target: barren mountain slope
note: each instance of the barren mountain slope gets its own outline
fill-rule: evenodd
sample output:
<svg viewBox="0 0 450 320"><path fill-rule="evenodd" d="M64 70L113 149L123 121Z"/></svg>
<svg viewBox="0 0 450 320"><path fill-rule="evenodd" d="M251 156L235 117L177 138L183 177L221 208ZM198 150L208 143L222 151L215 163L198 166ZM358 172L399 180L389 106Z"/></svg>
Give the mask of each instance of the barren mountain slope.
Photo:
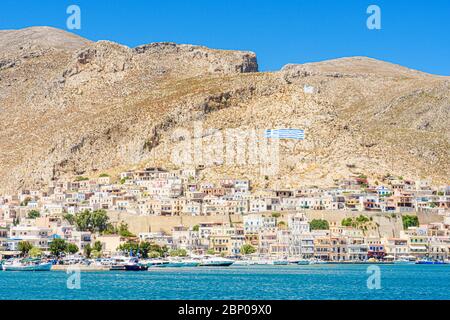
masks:
<svg viewBox="0 0 450 320"><path fill-rule="evenodd" d="M209 178L236 176L249 177L261 186L279 185L326 184L353 171L376 175L388 172L409 177L431 177L437 183L449 182L450 112L450 82L448 78L433 76L368 58L348 58L303 65L289 65L279 72L258 74L255 54L248 52L212 50L204 47L166 43L156 43L131 49L108 41L94 43L53 28L30 28L25 30L0 32L0 137L0 189L4 191L47 183L51 178L74 175L96 175L101 172L155 164L174 168L172 151L186 141L175 141L173 133L183 128L191 132L194 123L202 122L204 133L201 138L209 146L212 128L224 132L230 128L241 130L292 127L306 129L306 141L281 143L280 169L275 176L265 177L255 165L228 165L218 162L207 167L202 174ZM304 93L304 85L314 86L314 94Z"/></svg>

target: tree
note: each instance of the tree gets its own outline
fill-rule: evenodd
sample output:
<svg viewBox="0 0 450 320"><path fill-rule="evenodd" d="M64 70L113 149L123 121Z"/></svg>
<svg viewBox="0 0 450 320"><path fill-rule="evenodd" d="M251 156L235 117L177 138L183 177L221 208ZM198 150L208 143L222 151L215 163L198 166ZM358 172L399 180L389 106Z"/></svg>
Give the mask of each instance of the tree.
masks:
<svg viewBox="0 0 450 320"><path fill-rule="evenodd" d="M101 257L102 255L102 253L101 252L96 250L92 250L91 255L92 257L96 259Z"/></svg>
<svg viewBox="0 0 450 320"><path fill-rule="evenodd" d="M33 246L30 242L26 241L20 241L18 244L18 249L21 253L22 256L24 256L28 255L29 251L33 248Z"/></svg>
<svg viewBox="0 0 450 320"><path fill-rule="evenodd" d="M356 222L359 224L364 224L368 222L369 220L369 218L363 215L361 215L356 218Z"/></svg>
<svg viewBox="0 0 450 320"><path fill-rule="evenodd" d="M284 221L280 221L279 223L278 221L277 227L280 229L284 229L286 227L286 223Z"/></svg>
<svg viewBox="0 0 450 320"><path fill-rule="evenodd" d="M118 229L118 233L120 236L127 237L135 237L135 235L128 230L128 224L121 222Z"/></svg>
<svg viewBox="0 0 450 320"><path fill-rule="evenodd" d="M65 213L63 217L69 224L74 225L75 223L75 216L72 214L67 213L66 215Z"/></svg>
<svg viewBox="0 0 450 320"><path fill-rule="evenodd" d="M106 173L101 173L99 176L100 178L105 177L110 177L110 175Z"/></svg>
<svg viewBox="0 0 450 320"><path fill-rule="evenodd" d="M30 197L26 197L20 204L20 206L22 206L26 207L28 204L32 199Z"/></svg>
<svg viewBox="0 0 450 320"><path fill-rule="evenodd" d="M108 225L108 221L109 219L105 210L97 210L92 213L92 214L93 231L96 231L101 232L107 229Z"/></svg>
<svg viewBox="0 0 450 320"><path fill-rule="evenodd" d="M78 230L83 231L97 232L101 232L107 229L109 225L108 222L109 219L105 210L97 210L92 212L88 210L85 210L75 216L75 223Z"/></svg>
<svg viewBox="0 0 450 320"><path fill-rule="evenodd" d="M92 249L96 251L102 252L101 251L103 250L103 246L101 242L99 241L95 241Z"/></svg>
<svg viewBox="0 0 450 320"><path fill-rule="evenodd" d="M29 210L27 217L30 219L35 219L39 217L40 217L40 212L36 210L31 210L30 212Z"/></svg>
<svg viewBox="0 0 450 320"><path fill-rule="evenodd" d="M140 257L144 258L148 258L150 253L155 257L159 257L164 256L167 252L167 247L164 246L162 247L156 244L144 241L140 243L135 242L131 241L127 241L127 242L119 246L118 250L126 254L130 254L134 256L139 254Z"/></svg>
<svg viewBox="0 0 450 320"><path fill-rule="evenodd" d="M87 244L84 248L83 251L84 255L86 258L90 258L91 257L92 249L90 245L91 244Z"/></svg>
<svg viewBox="0 0 450 320"><path fill-rule="evenodd" d="M251 254L256 252L256 247L255 249L252 245L248 244L245 244L241 247L240 252L244 255L246 255Z"/></svg>
<svg viewBox="0 0 450 320"><path fill-rule="evenodd" d="M139 252L139 244L135 242L128 241L128 242L121 244L118 248L118 250L126 254L130 254L134 256Z"/></svg>
<svg viewBox="0 0 450 320"><path fill-rule="evenodd" d="M313 230L328 230L329 228L329 224L327 220L319 219L313 219L310 223L310 229Z"/></svg>
<svg viewBox="0 0 450 320"><path fill-rule="evenodd" d="M65 251L70 254L74 254L78 252L79 250L78 246L77 245L72 243L68 243L66 247L66 250Z"/></svg>
<svg viewBox="0 0 450 320"><path fill-rule="evenodd" d="M121 179L120 180L120 184L124 184L126 181L130 179L129 177L125 177Z"/></svg>
<svg viewBox="0 0 450 320"><path fill-rule="evenodd" d="M417 216L403 215L402 217L403 227L405 230L409 228L410 227L415 227L419 226L419 221Z"/></svg>
<svg viewBox="0 0 450 320"><path fill-rule="evenodd" d="M168 252L168 248L165 246L161 246L157 244L153 243L150 243L149 246L149 250L148 252L154 251L158 252L160 256L165 257ZM145 242L143 243L147 243L149 242Z"/></svg>
<svg viewBox="0 0 450 320"><path fill-rule="evenodd" d="M161 256L159 252L157 251L151 251L148 253L148 257L151 258L159 258Z"/></svg>
<svg viewBox="0 0 450 320"><path fill-rule="evenodd" d="M282 215L278 212L273 212L271 216L275 218L278 218Z"/></svg>
<svg viewBox="0 0 450 320"><path fill-rule="evenodd" d="M152 249L152 245L148 242L144 242L146 241L139 243L139 252L143 259L144 258L148 258L149 251L158 252L150 249ZM159 252L158 255L160 256Z"/></svg>
<svg viewBox="0 0 450 320"><path fill-rule="evenodd" d="M177 256L179 257L183 257L187 256L187 254L186 250L182 249L179 249L175 250L171 250L169 253L169 255L173 257Z"/></svg>
<svg viewBox="0 0 450 320"><path fill-rule="evenodd" d="M43 256L42 255L42 250L36 247L32 247L29 252L29 255L34 258L39 257Z"/></svg>
<svg viewBox="0 0 450 320"><path fill-rule="evenodd" d="M207 250L207 254L212 255L216 254L215 253L214 249L211 248Z"/></svg>
<svg viewBox="0 0 450 320"><path fill-rule="evenodd" d="M84 210L76 215L75 218L75 224L78 230L82 231L86 231L92 229L91 214L89 210Z"/></svg>
<svg viewBox="0 0 450 320"><path fill-rule="evenodd" d="M352 226L353 222L352 218L348 217L350 218L344 218L341 223L342 226L348 227Z"/></svg>
<svg viewBox="0 0 450 320"><path fill-rule="evenodd" d="M199 230L199 225L194 225L192 229L193 231L198 232Z"/></svg>
<svg viewBox="0 0 450 320"><path fill-rule="evenodd" d="M50 252L54 255L58 257L64 252L66 251L67 245L66 241L62 239L55 239L50 243L49 248Z"/></svg>

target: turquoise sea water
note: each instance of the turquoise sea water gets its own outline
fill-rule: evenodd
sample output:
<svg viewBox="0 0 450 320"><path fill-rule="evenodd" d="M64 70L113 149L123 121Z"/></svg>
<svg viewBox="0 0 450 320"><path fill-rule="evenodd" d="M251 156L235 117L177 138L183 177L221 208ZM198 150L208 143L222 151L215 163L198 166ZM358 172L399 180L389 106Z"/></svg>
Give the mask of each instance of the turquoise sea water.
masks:
<svg viewBox="0 0 450 320"><path fill-rule="evenodd" d="M367 280L370 275L367 271L367 265L326 265L296 266L234 266L221 268L161 269L138 272L82 272L80 278L80 289L67 289L68 275L64 272L0 272L0 299L139 299L278 299L292 299L296 300L313 299L417 299L424 300L439 299L450 300L450 265L380 265L381 290L370 290L367 286Z"/></svg>

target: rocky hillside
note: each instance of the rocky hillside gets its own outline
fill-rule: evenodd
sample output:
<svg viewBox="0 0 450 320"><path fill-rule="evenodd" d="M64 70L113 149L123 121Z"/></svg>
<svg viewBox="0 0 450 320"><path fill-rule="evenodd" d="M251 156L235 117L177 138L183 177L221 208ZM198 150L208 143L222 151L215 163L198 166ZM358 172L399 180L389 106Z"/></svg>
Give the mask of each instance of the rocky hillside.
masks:
<svg viewBox="0 0 450 320"><path fill-rule="evenodd" d="M97 175L101 172L115 173L119 170L155 165L174 168L180 166L174 158L174 151L202 141L204 146L218 145L214 138L234 128L239 132L288 127L305 129L306 140L301 142L282 141L280 147L280 167L273 175L266 176L250 161L234 164L218 161L208 162L202 174L205 178L248 177L260 186L326 185L351 173L363 173L375 176L389 173L414 178L432 178L435 183L449 183L450 171L450 79L422 73L380 61L362 57L348 58L302 65L288 65L278 72L259 73L255 54L250 52L214 50L198 46L157 43L131 48L107 41L92 42L63 31L45 27L37 27L14 31L0 31L0 147L0 190L5 191L44 184L53 178L76 175ZM178 136L178 132L193 132L193 126L201 123L204 130L191 141ZM305 92L305 85L312 89Z"/></svg>

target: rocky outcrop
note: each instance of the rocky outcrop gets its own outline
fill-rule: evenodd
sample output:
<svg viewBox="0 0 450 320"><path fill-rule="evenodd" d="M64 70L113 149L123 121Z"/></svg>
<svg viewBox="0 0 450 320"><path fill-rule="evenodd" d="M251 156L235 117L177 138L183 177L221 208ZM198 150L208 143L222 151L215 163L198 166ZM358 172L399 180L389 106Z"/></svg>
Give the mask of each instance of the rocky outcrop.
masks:
<svg viewBox="0 0 450 320"><path fill-rule="evenodd" d="M430 177L439 183L448 181L450 140L449 134L450 88L448 78L432 76L373 59L357 57L300 65L288 65L279 72L259 73L255 54L250 52L215 50L199 46L164 43L156 43L130 48L109 41L91 42L59 30L48 28L31 29L0 32L0 75L0 120L3 125L0 129L0 189L9 190L43 184L54 178L75 175L96 175L104 170L110 172L149 165L176 167L171 158L173 150L183 141L173 134L181 130L192 132L194 124L200 122L204 130L198 138L208 147L215 133L233 129L243 132L247 130L287 127L306 129L306 140L298 143L283 140L280 146L280 166L276 175L268 177L261 175L258 167L250 163L228 165L218 162L202 171L205 178L246 177L263 186L329 185L339 178L354 173L378 175L389 173L415 178Z"/></svg>

